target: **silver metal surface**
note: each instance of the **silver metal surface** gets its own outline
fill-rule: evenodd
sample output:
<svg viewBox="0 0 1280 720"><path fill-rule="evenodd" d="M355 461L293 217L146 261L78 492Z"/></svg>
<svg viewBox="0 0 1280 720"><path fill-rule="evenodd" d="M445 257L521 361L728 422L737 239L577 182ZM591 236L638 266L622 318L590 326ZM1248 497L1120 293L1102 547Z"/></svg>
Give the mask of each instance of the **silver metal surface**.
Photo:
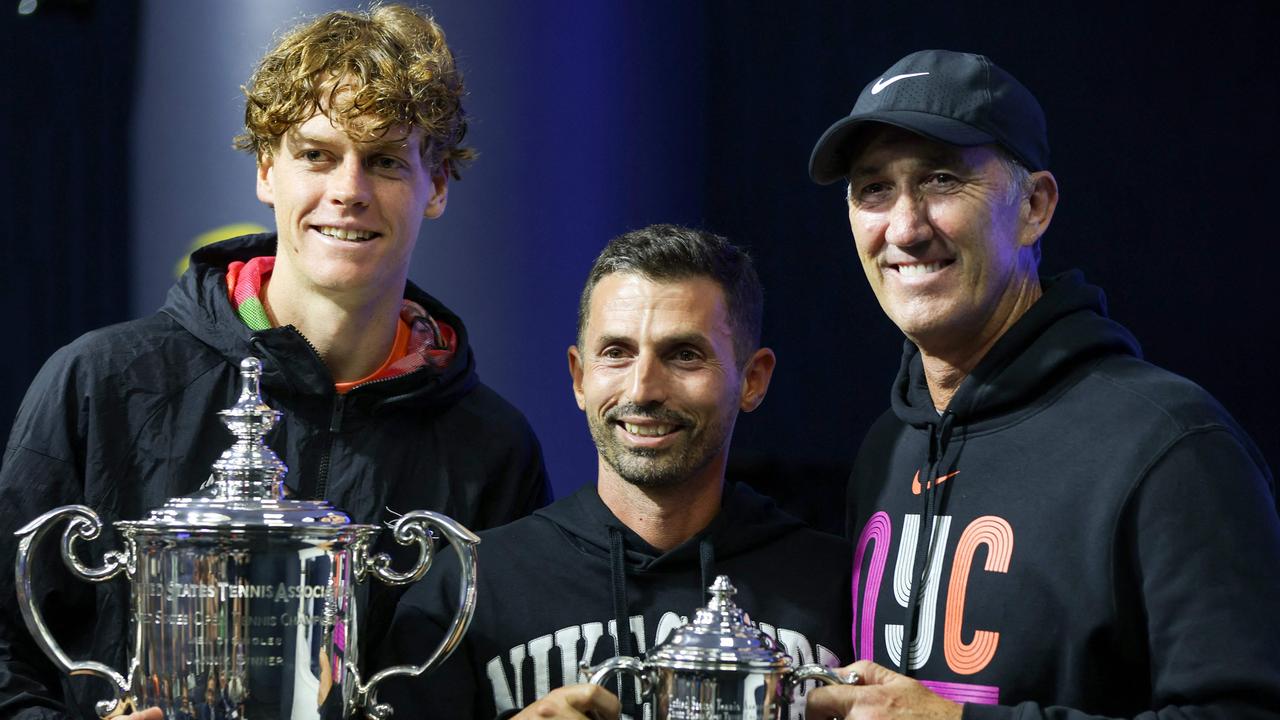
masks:
<svg viewBox="0 0 1280 720"><path fill-rule="evenodd" d="M446 516L426 511L411 511L389 525L394 541L419 549L417 561L403 572L393 569L387 553L371 553L381 528L351 523L348 516L322 501L295 501L284 497L283 479L287 469L263 439L280 416L259 398L260 363L251 357L242 363L243 390L235 406L219 413L237 440L214 464L212 482L193 496L171 499L142 520L115 522L126 550L106 552L101 567L86 567L75 554L75 543L99 537L102 520L87 506L68 506L50 511L23 527L15 569L21 610L34 639L63 673L98 676L112 685L113 697L97 704L99 715L158 706L169 720L312 720L366 716L379 719L391 716L391 707L377 702L376 686L387 677L419 675L450 655L469 625L475 605L476 535ZM435 550L433 529L448 540L461 561L459 610L446 637L420 665L386 668L364 682L359 669L360 610L366 578L397 586L419 580L429 569ZM127 677L98 662L70 660L49 632L33 593L31 557L43 536L64 521L63 563L79 579L102 583L124 573L131 582L130 660Z"/></svg>
<svg viewBox="0 0 1280 720"><path fill-rule="evenodd" d="M583 661L580 666L580 672L589 676L587 682L596 685L603 685L609 676L615 673L631 674L641 682L641 695L649 695L654 684L655 674L645 662L635 658L623 656L618 656L607 660L594 667Z"/></svg>
<svg viewBox="0 0 1280 720"><path fill-rule="evenodd" d="M108 666L94 661L73 661L65 653L49 631L37 604L32 582L31 559L35 548L43 538L61 520L68 519L69 523L63 534L62 545L62 556L67 567L80 578L94 582L103 582L113 578L128 567L129 561L119 552L108 553L101 568L89 568L80 563L73 551L74 542L79 539L94 540L101 534L102 522L90 508L80 505L72 505L54 509L41 515L16 532L21 538L15 564L16 589L23 618L36 643L63 673L70 675L88 675L106 680L113 690L113 699L98 702L95 708L100 715L105 716L115 711L128 694L131 682Z"/></svg>
<svg viewBox="0 0 1280 720"><path fill-rule="evenodd" d="M706 607L697 610L691 622L676 629L668 639L641 659L617 656L592 667L583 662L580 669L590 683L601 685L614 673L632 675L641 681L641 694L652 703L655 720L778 720L787 716L795 689L809 679L827 684L844 684L844 680L829 668L815 663L794 668L791 660L770 637L751 624L748 615L731 600L736 591L727 576L720 575L709 589L712 598Z"/></svg>
<svg viewBox="0 0 1280 720"><path fill-rule="evenodd" d="M367 684L362 684L357 676L355 686L357 697L355 705L364 708L368 716L374 720L383 720L392 714L391 706L377 702L376 687L386 678L398 676L415 677L428 671L444 661L458 645L469 626L475 610L477 589L476 578L476 546L480 539L457 522L443 515L426 511L411 511L395 522L396 540L407 545L411 538L428 537L415 573L400 575L391 572L385 573L396 579L413 575L407 582L415 580L426 572L430 564L434 548L428 527L438 528L449 541L460 561L459 595L458 608L448 632L434 651L419 666L399 665L384 669L373 675ZM419 530L406 529L411 525ZM405 539L401 539L402 527Z"/></svg>
<svg viewBox="0 0 1280 720"><path fill-rule="evenodd" d="M273 501L284 499L283 482L287 467L265 442L265 437L283 415L270 407L262 400L260 391L261 361L251 357L241 361L242 384L241 393L237 401L232 407L218 413L236 439L235 443L223 453L213 465L215 479L213 496L219 499L230 500L252 499Z"/></svg>

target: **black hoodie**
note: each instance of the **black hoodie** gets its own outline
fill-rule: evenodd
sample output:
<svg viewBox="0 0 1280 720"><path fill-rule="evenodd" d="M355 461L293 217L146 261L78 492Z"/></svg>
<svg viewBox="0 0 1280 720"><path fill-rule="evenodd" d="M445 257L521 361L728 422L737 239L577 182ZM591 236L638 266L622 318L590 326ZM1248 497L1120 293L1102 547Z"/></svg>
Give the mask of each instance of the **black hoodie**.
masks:
<svg viewBox="0 0 1280 720"><path fill-rule="evenodd" d="M359 523L381 523L395 513L424 508L443 512L474 529L495 526L524 515L547 500L546 478L538 442L520 413L477 380L464 324L440 303L409 283L405 295L456 331L458 347L448 368L425 367L398 377L367 383L338 396L329 372L311 345L292 326L253 332L239 318L229 300L224 272L229 262L275 253L275 235L258 235L218 243L197 252L160 311L149 317L91 332L55 353L33 381L13 426L0 475L0 557L11 562L17 550L13 531L49 508L74 503L87 504L108 526L84 557L95 558L120 545L110 522L139 518L171 497L190 494L209 476L211 464L233 441L215 413L235 402L239 387L239 361L250 354L263 360L263 397L285 416L267 441L289 467L286 483L298 498L324 497ZM124 579L97 585L74 580L54 556L39 565L37 595L68 655L125 668L128 587ZM16 607L12 572L0 572L0 717L62 717L67 693L81 717L95 717L91 705L109 691L98 682L61 677L33 644ZM365 612L364 642L379 637L401 592L376 584ZM395 548L403 566L414 552Z"/></svg>
<svg viewBox="0 0 1280 720"><path fill-rule="evenodd" d="M1198 386L1143 362L1133 336L1106 316L1104 295L1073 272L1045 282L1045 294L994 346L961 385L944 413L936 411L925 382L919 350L907 342L889 411L872 428L860 451L850 483L849 527L857 539L853 580L855 653L919 678L940 694L966 703L964 718L1217 718L1237 720L1280 717L1280 532L1273 478L1253 444L1219 404Z"/></svg>
<svg viewBox="0 0 1280 720"><path fill-rule="evenodd" d="M616 518L601 501L593 483L514 524L480 534L477 612L460 648L435 672L416 682L388 681L380 698L418 718L489 718L522 708L557 687L582 682L577 670L580 660L596 664L621 653L638 658L658 644L708 600L705 590L716 574L728 575L739 592L733 598L768 633L777 638L797 663L844 664L849 656L848 617L848 543L807 527L743 484L727 486L720 513L704 531L667 553L654 549ZM420 663L439 640L457 605L457 565L451 553L402 599L388 636L393 652L383 663ZM625 716L651 718L651 710L636 711L638 689L629 681L622 695ZM632 630L616 642L620 617Z"/></svg>

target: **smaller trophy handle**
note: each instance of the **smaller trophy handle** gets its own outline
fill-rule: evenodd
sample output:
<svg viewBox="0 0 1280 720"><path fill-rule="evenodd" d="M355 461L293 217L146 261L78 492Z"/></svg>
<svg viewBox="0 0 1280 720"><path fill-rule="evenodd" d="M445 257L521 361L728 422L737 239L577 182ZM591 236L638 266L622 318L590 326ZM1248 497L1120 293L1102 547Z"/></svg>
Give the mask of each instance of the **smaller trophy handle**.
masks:
<svg viewBox="0 0 1280 720"><path fill-rule="evenodd" d="M75 576L93 582L102 582L112 579L123 570L131 569L128 553L120 551L110 551L104 554L103 565L98 568L89 568L80 562L74 551L74 545L79 539L92 540L99 537L103 526L100 517L91 509L82 505L68 505L48 511L14 533L21 538L15 565L16 588L20 609L27 627L36 643L61 671L69 675L90 675L106 680L112 687L115 699L99 701L95 708L101 717L110 714L129 696L129 682L109 666L93 661L72 661L50 633L37 604L32 584L31 561L36 546L61 519L70 518L62 537L61 552L64 562Z"/></svg>
<svg viewBox="0 0 1280 720"><path fill-rule="evenodd" d="M851 672L847 677L843 677L827 666L815 663L803 665L795 669L789 676L789 681L793 689L803 682L810 680L815 680L826 685L856 685L860 680L856 672Z"/></svg>
<svg viewBox="0 0 1280 720"><path fill-rule="evenodd" d="M384 720L392 715L392 706L377 702L376 686L387 678L395 676L417 677L443 662L459 644L473 617L476 603L476 546L481 539L459 523L445 515L428 511L416 510L405 514L392 525L395 540L404 546L417 542L422 552L414 569L404 573L397 573L389 569L390 558L384 553L369 559L363 570L370 573L387 584L402 585L419 580L430 567L434 551L434 538L429 528L437 528L450 543L459 559L461 571L458 608L448 632L437 648L419 666L399 665L384 669L374 674L366 685L360 685L357 678L358 704L363 704L368 717L374 720ZM358 578L361 574L361 565L357 564Z"/></svg>
<svg viewBox="0 0 1280 720"><path fill-rule="evenodd" d="M620 656L609 659L591 668L585 661L580 664L579 669L580 674L588 676L588 683L602 686L610 674L616 673L633 675L640 681L642 697L650 695L654 682L648 669L643 661L633 657Z"/></svg>

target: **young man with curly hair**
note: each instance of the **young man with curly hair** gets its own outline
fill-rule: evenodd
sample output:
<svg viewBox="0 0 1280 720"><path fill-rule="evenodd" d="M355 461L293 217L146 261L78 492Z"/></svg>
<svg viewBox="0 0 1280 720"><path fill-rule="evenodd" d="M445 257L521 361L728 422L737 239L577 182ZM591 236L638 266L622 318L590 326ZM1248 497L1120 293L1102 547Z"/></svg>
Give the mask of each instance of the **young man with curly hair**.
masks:
<svg viewBox="0 0 1280 720"><path fill-rule="evenodd" d="M88 552L94 557L120 544L109 523L140 517L169 498L195 492L230 439L215 413L235 402L242 358L255 355L263 362L262 394L285 418L268 440L290 469L285 483L296 498L325 498L360 523L377 523L419 507L443 512L475 530L506 523L546 503L547 489L540 448L523 415L478 381L465 327L456 315L406 279L422 221L443 214L449 185L475 153L464 146L463 83L441 29L430 17L401 6L381 6L366 12L332 12L288 32L262 60L246 88L246 128L235 144L257 156L257 194L275 213L277 232L229 240L197 251L159 313L89 333L56 353L36 377L15 422L0 472L0 557L15 557L14 529L55 506L78 503L93 507L109 528ZM17 609L11 573L0 573L0 717L90 717L104 687L59 673L30 638ZM40 561L35 598L49 617L59 618L56 636L70 656L125 667L129 600L119 583L93 585L73 580L53 551ZM371 587L362 641L376 646L399 593L380 585Z"/></svg>

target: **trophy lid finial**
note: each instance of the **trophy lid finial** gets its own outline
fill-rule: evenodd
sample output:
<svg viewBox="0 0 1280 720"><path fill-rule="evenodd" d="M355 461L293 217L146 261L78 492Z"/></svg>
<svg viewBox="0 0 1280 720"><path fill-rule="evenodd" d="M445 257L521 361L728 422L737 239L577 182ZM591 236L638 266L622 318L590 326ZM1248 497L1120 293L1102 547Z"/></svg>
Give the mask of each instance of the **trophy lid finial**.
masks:
<svg viewBox="0 0 1280 720"><path fill-rule="evenodd" d="M718 575L708 589L712 596L708 606L709 608L717 610L726 610L735 606L731 598L738 592L727 575Z"/></svg>
<svg viewBox="0 0 1280 720"><path fill-rule="evenodd" d="M666 641L657 647L646 657L657 666L701 670L722 670L733 668L777 669L790 666L790 658L778 646L775 640L755 626L746 612L734 602L733 597L738 591L726 575L716 577L708 589L712 597L706 606L696 610L691 621L675 629Z"/></svg>
<svg viewBox="0 0 1280 720"><path fill-rule="evenodd" d="M236 439L235 443L223 453L213 465L216 496L226 499L277 499L283 497L283 479L288 469L276 454L265 444L265 436L283 415L269 406L261 398L260 385L262 365L258 358L248 357L240 362L241 378L241 391L237 402L231 407L219 412L221 418Z"/></svg>

